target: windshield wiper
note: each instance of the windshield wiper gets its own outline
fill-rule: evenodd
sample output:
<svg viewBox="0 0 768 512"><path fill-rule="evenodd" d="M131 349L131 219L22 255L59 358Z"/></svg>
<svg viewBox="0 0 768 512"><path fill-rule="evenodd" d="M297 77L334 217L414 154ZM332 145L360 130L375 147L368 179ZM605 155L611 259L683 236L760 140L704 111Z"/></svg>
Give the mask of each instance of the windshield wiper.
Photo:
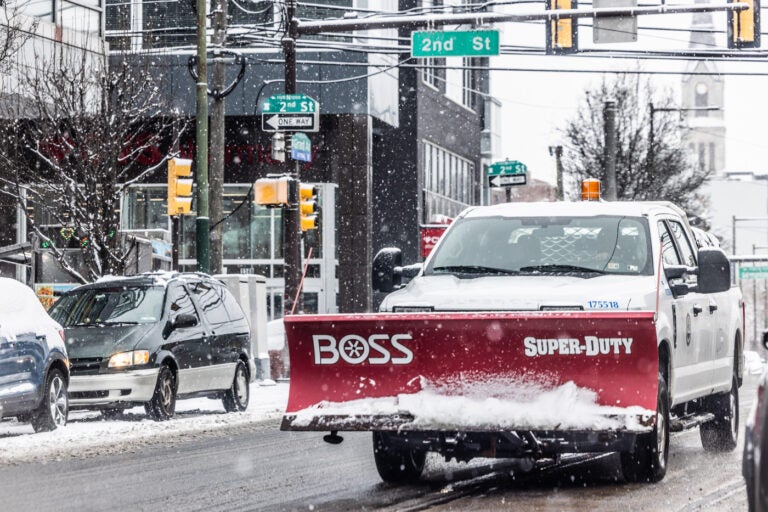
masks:
<svg viewBox="0 0 768 512"><path fill-rule="evenodd" d="M140 322L120 321L96 321L92 322L85 322L70 324L65 327L100 327L108 325L136 325Z"/></svg>
<svg viewBox="0 0 768 512"><path fill-rule="evenodd" d="M544 265L528 266L519 268L521 272L534 272L538 271L543 272L553 272L566 273L570 272L583 273L595 273L602 274L606 273L602 270L591 268L572 265L556 264L548 264Z"/></svg>
<svg viewBox="0 0 768 512"><path fill-rule="evenodd" d="M139 324L139 322L133 321L103 321L99 323L102 325L135 325Z"/></svg>
<svg viewBox="0 0 768 512"><path fill-rule="evenodd" d="M431 270L435 273L448 273L471 274L483 274L506 275L513 275L518 273L517 271L476 265L456 265L454 266L445 266L435 267Z"/></svg>

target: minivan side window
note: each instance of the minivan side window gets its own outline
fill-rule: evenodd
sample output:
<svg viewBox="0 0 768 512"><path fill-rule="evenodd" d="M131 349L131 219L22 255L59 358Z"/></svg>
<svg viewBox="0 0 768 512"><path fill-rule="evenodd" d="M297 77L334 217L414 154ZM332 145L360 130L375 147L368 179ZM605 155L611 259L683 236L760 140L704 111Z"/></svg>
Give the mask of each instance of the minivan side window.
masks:
<svg viewBox="0 0 768 512"><path fill-rule="evenodd" d="M211 284L201 282L194 285L192 289L203 311L203 314L208 322L213 325L224 323L230 321L220 292Z"/></svg>
<svg viewBox="0 0 768 512"><path fill-rule="evenodd" d="M199 325L199 317L189 294L183 286L175 285L169 291L169 299L170 319L172 320L181 314L189 314L195 316L198 320Z"/></svg>
<svg viewBox="0 0 768 512"><path fill-rule="evenodd" d="M221 292L226 310L227 310L230 320L234 321L243 319L245 316L243 311L239 304L231 292L225 288L221 286Z"/></svg>

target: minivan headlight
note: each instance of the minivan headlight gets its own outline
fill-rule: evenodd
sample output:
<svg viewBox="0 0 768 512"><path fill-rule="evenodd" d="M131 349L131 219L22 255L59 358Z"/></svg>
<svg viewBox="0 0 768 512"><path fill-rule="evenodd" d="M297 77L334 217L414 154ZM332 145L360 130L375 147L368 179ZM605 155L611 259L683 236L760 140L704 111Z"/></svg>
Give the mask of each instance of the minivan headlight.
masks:
<svg viewBox="0 0 768 512"><path fill-rule="evenodd" d="M122 368L130 366L135 366L147 364L149 361L149 351L145 350L138 350L134 351L117 353L110 357L108 365L109 368Z"/></svg>

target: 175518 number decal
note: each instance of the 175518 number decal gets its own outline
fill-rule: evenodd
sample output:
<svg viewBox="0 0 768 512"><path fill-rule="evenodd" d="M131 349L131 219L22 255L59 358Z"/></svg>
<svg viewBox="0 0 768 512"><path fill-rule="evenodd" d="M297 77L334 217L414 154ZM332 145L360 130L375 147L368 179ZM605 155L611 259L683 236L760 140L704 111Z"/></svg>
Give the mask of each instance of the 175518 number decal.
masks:
<svg viewBox="0 0 768 512"><path fill-rule="evenodd" d="M619 305L618 301L593 300L595 301L588 301L588 307L592 309L618 309Z"/></svg>

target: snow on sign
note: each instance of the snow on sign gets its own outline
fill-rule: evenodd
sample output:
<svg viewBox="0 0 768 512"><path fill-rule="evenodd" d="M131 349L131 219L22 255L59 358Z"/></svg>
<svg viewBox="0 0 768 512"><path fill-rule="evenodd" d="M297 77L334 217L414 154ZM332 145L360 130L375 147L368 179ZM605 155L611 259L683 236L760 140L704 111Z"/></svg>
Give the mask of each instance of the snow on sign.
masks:
<svg viewBox="0 0 768 512"><path fill-rule="evenodd" d="M269 132L294 131L315 132L319 131L319 105L315 100L308 96L301 94L284 94L280 95L273 95L262 103L262 130Z"/></svg>

